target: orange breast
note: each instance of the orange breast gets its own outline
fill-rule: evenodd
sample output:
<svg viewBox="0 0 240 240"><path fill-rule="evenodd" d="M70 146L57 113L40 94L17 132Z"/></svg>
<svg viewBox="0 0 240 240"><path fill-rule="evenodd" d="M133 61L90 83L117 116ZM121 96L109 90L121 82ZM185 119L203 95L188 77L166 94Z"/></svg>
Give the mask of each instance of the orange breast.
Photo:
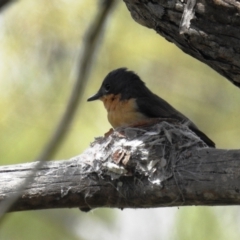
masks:
<svg viewBox="0 0 240 240"><path fill-rule="evenodd" d="M131 125L140 122L146 118L144 115L139 112L136 103L135 99L123 100L120 101L120 95L115 95L111 94L101 98L108 113L108 119L110 123L114 128L118 127Z"/></svg>

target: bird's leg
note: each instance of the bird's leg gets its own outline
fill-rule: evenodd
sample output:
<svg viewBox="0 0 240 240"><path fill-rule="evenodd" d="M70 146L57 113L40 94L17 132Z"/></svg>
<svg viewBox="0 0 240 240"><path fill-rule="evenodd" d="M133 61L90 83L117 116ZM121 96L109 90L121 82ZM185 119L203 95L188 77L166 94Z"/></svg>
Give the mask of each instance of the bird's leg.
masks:
<svg viewBox="0 0 240 240"><path fill-rule="evenodd" d="M108 132L104 133L104 137L108 137L109 136L114 132L113 128L110 128Z"/></svg>

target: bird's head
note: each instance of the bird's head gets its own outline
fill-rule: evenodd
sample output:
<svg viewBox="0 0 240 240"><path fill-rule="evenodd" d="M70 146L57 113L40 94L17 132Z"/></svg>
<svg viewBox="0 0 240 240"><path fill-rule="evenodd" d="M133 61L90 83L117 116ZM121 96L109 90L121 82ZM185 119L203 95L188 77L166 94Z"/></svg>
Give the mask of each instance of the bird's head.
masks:
<svg viewBox="0 0 240 240"><path fill-rule="evenodd" d="M87 101L92 101L96 100L101 99L109 95L120 95L121 100L124 100L132 98L136 98L140 94L141 90L145 88L145 85L138 75L131 71L128 71L127 68L120 68L110 72L104 79L100 88L96 94L89 98L88 99Z"/></svg>

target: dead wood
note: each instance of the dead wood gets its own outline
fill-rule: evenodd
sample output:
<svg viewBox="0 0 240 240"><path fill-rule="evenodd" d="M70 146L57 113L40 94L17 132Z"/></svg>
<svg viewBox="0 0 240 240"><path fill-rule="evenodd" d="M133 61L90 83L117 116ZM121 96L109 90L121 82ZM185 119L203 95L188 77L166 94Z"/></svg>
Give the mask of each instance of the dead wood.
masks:
<svg viewBox="0 0 240 240"><path fill-rule="evenodd" d="M20 198L11 209L11 211L30 210L57 208L70 208L77 207L85 211L98 207L127 208L147 208L173 206L200 205L240 205L240 150L224 150L208 148L188 127L177 123L161 122L154 125L141 128L123 128L115 130L110 136L97 138L84 153L69 160L46 162L35 174L34 181L25 189ZM5 200L16 191L18 184L27 177L36 163L27 163L0 167L0 197L1 201Z"/></svg>

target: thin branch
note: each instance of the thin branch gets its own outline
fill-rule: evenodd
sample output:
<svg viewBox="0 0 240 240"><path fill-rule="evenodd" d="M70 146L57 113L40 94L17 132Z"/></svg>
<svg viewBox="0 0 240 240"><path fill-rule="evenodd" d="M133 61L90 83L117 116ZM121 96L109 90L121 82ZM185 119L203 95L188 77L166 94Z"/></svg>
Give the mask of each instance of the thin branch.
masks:
<svg viewBox="0 0 240 240"><path fill-rule="evenodd" d="M44 159L48 159L55 154L60 145L66 136L68 132L69 127L73 120L75 114L78 108L78 106L82 98L85 87L88 79L89 71L92 66L94 54L99 44L99 39L103 32L104 28L107 18L111 11L114 5L115 0L104 0L104 4L101 5L102 7L98 12L89 28L85 38L82 48L83 54L78 68L79 70L77 78L75 83L72 89L72 92L63 115L53 135L41 154L39 156L37 160Z"/></svg>
<svg viewBox="0 0 240 240"><path fill-rule="evenodd" d="M41 154L37 157L36 161L39 161L33 166L35 166L32 170L27 176L24 181L20 182L13 193L9 196L7 200L2 202L0 206L0 221L2 221L5 214L8 210L21 195L23 190L33 181L36 172L40 169L43 164L43 162L50 158L57 150L65 137L68 129L73 120L75 114L80 101L83 94L88 77L88 74L92 64L92 60L97 46L99 38L103 33L104 28L107 18L111 11L116 1L114 0L104 0L89 29L82 47L83 51L82 59L79 64L79 70L77 78L72 90L72 93L69 99L67 106L63 115L54 133L45 147Z"/></svg>

